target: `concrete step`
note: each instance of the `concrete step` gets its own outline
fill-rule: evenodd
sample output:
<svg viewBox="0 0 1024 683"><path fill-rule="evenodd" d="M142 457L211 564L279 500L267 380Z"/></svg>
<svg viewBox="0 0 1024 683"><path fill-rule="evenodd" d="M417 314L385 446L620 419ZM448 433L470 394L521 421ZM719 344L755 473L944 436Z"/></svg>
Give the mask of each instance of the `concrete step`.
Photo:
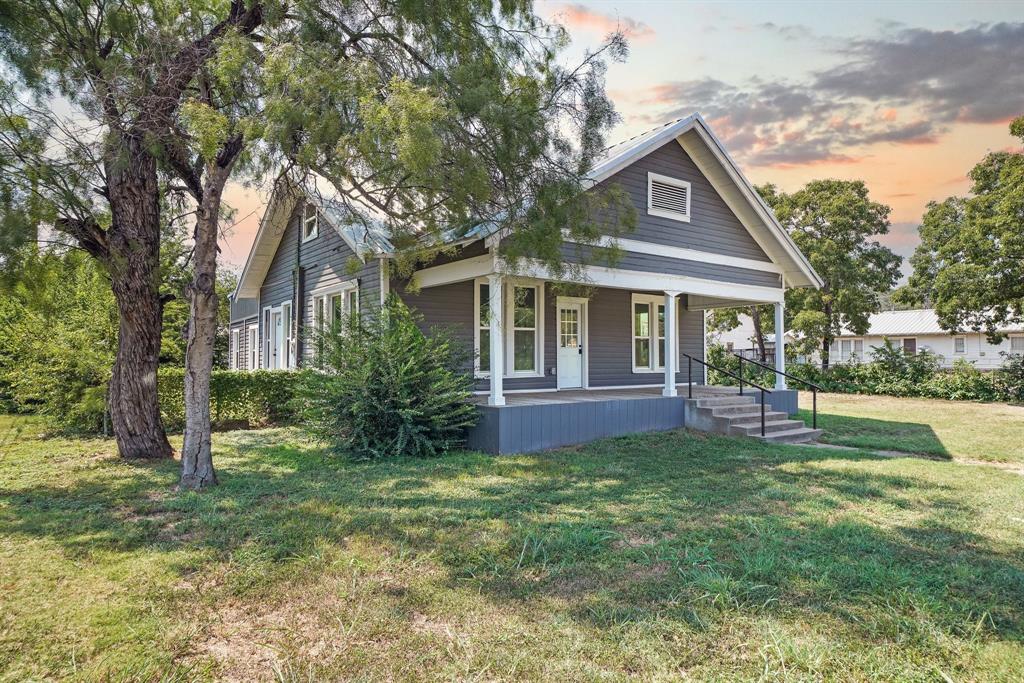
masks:
<svg viewBox="0 0 1024 683"><path fill-rule="evenodd" d="M724 417L732 415L756 414L760 417L761 407L759 403L751 403L753 404L739 405L715 406L706 409L712 411L712 414L717 417ZM771 405L765 405L765 414L779 411L772 411Z"/></svg>
<svg viewBox="0 0 1024 683"><path fill-rule="evenodd" d="M766 419L765 426L766 435L772 433L789 431L806 427L803 422L798 420L782 419L770 420ZM759 419L755 421L729 424L728 431L729 435L752 436L761 436L761 424Z"/></svg>
<svg viewBox="0 0 1024 683"><path fill-rule="evenodd" d="M768 442L777 443L804 443L817 440L824 431L820 429L814 429L804 427L796 429L776 432L768 434L764 437L758 437Z"/></svg>
<svg viewBox="0 0 1024 683"><path fill-rule="evenodd" d="M749 405L755 402L753 397L736 395L738 396L715 397L713 398L698 398L692 399L698 407L711 407L726 406Z"/></svg>

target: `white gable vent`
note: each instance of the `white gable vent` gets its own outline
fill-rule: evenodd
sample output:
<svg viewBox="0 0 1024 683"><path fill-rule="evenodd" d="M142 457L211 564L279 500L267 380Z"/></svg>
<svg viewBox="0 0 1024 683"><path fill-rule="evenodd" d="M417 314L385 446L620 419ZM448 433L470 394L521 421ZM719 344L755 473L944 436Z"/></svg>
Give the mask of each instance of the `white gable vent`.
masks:
<svg viewBox="0 0 1024 683"><path fill-rule="evenodd" d="M654 173L648 173L648 214L689 222L690 218L690 183L685 181Z"/></svg>

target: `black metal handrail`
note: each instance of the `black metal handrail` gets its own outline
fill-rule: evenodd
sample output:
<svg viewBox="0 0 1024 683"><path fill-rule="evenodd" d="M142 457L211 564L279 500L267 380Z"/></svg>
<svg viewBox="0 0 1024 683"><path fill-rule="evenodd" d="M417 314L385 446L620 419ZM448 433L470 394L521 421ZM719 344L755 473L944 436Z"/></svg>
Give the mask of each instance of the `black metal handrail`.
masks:
<svg viewBox="0 0 1024 683"><path fill-rule="evenodd" d="M803 383L811 388L812 392L812 428L816 429L817 415L817 393L819 390L824 391L821 387L807 380L785 372L761 362L743 356L739 354L733 353L739 360L739 373L742 377L743 371L743 361L749 362L766 369L770 370L777 374Z"/></svg>
<svg viewBox="0 0 1024 683"><path fill-rule="evenodd" d="M760 401L761 437L766 436L765 406L765 394L772 394L771 390L743 378L725 369L706 362L689 354L683 353L682 355L688 359L688 398L693 399L692 362L695 361L703 365L707 368L713 369L740 381L739 393L743 396L743 383L744 381L751 386L761 390Z"/></svg>

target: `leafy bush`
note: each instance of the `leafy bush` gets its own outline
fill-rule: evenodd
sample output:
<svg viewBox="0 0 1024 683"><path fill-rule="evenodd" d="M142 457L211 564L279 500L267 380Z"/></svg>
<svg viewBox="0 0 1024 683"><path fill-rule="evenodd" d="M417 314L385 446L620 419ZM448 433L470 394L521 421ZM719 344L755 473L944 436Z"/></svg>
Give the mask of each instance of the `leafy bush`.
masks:
<svg viewBox="0 0 1024 683"><path fill-rule="evenodd" d="M922 358L902 356L902 351L898 349L892 354L883 348L873 362L833 365L826 371L811 365L793 365L786 368L789 373L820 385L826 392L857 393L956 400L1024 402L1024 357L1005 353L1003 366L995 371L983 372L965 360L959 359L950 370L941 369L935 356L926 352L920 354Z"/></svg>
<svg viewBox="0 0 1024 683"><path fill-rule="evenodd" d="M477 409L469 403L473 384L466 353L446 330L433 330L426 336L417 324L420 320L397 297L391 296L380 315L368 319L353 315L341 327L315 338L313 348L321 348L320 371L304 374L297 389L299 409L305 428L337 450L357 459L374 459L402 455L433 456L461 445L466 429L477 421Z"/></svg>
<svg viewBox="0 0 1024 683"><path fill-rule="evenodd" d="M292 400L302 372L261 370L251 372L214 370L211 377L211 419L215 425L235 425L241 423L247 426L260 426L290 423L294 417ZM159 371L158 388L162 418L166 428L174 430L184 428L184 369L175 367L164 367Z"/></svg>
<svg viewBox="0 0 1024 683"><path fill-rule="evenodd" d="M47 253L26 250L18 275L0 289L0 388L8 408L44 415L63 430L74 432L100 432L103 422L106 389L116 348L117 314L108 282L101 267L83 252Z"/></svg>
<svg viewBox="0 0 1024 683"><path fill-rule="evenodd" d="M1016 354L1001 352L1001 355L1004 359L1001 368L995 372L995 381L998 393L1003 399L1015 402L1024 403L1024 354Z"/></svg>
<svg viewBox="0 0 1024 683"><path fill-rule="evenodd" d="M735 375L740 375L741 368L740 359L721 344L712 344L707 347L707 362L713 365L726 370ZM744 380L753 382L771 389L775 383L775 375L773 371L761 367L753 363L744 361L742 365L742 376ZM708 368L708 383L729 386L738 385L738 381L732 377L716 370ZM699 369L694 366L694 375L699 377ZM681 363L685 369L686 360L682 358Z"/></svg>

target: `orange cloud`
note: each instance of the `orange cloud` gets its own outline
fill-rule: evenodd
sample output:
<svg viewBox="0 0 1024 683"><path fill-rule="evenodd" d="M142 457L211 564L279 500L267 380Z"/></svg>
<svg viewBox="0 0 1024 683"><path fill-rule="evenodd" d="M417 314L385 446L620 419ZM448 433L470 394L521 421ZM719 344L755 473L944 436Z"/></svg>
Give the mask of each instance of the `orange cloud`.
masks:
<svg viewBox="0 0 1024 683"><path fill-rule="evenodd" d="M654 29L645 23L628 17L613 16L592 10L580 4L565 4L557 16L569 28L594 31L602 33L622 32L626 37L637 42L643 42L654 39L655 34Z"/></svg>
<svg viewBox="0 0 1024 683"><path fill-rule="evenodd" d="M765 164L751 164L764 168L784 170L832 165L853 165L861 163L866 157L854 157L842 154L836 154L825 157L796 162L797 161L782 161Z"/></svg>
<svg viewBox="0 0 1024 683"><path fill-rule="evenodd" d="M883 111L880 115L881 120L889 122L892 122L896 120L898 116L897 110L891 108Z"/></svg>

